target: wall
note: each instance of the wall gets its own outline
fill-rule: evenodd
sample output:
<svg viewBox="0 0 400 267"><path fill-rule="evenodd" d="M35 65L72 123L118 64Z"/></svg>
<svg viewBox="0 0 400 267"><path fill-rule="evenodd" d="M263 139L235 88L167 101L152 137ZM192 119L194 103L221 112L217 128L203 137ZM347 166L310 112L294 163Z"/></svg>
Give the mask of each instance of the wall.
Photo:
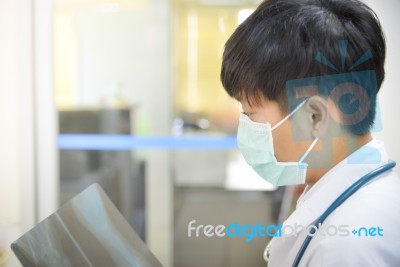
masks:
<svg viewBox="0 0 400 267"><path fill-rule="evenodd" d="M58 207L57 183L56 124L53 94L52 75L51 25L52 11L52 0L2 0L0 4L0 76L0 145L1 149L0 158L0 250L5 247L9 249L10 243L16 239L22 233L30 229L40 220L46 217Z"/></svg>
<svg viewBox="0 0 400 267"><path fill-rule="evenodd" d="M32 91L33 87L32 74L32 51L31 8L30 1L20 0L0 1L0 58L0 145L1 149L0 158L0 249L9 247L10 242L17 238L19 234L33 224L34 204L32 200L33 164L33 142Z"/></svg>

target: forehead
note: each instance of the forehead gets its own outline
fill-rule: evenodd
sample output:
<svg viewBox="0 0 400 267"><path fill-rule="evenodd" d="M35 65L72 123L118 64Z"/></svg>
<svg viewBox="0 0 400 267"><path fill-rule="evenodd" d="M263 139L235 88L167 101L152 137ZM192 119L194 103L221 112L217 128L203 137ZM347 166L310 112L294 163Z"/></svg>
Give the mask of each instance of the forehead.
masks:
<svg viewBox="0 0 400 267"><path fill-rule="evenodd" d="M277 103L276 101L272 101L265 98L266 97L261 97L257 99L257 101L250 99L250 100L245 97L242 97L239 101L244 111L247 110L258 110L267 108L275 103Z"/></svg>

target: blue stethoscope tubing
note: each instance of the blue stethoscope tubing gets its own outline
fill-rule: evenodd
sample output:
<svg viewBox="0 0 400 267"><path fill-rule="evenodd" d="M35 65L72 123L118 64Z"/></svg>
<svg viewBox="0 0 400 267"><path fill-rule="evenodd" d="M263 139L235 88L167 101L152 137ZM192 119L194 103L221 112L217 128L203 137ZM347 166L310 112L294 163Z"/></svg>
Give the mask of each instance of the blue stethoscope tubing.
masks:
<svg viewBox="0 0 400 267"><path fill-rule="evenodd" d="M297 267L299 264L304 254L304 253L308 246L316 231L329 215L344 202L352 195L367 183L375 178L381 174L395 167L397 162L391 161L386 164L381 166L374 170L370 172L358 180L340 195L316 221L313 226L310 230L310 234L307 236L299 250L293 263L292 267Z"/></svg>

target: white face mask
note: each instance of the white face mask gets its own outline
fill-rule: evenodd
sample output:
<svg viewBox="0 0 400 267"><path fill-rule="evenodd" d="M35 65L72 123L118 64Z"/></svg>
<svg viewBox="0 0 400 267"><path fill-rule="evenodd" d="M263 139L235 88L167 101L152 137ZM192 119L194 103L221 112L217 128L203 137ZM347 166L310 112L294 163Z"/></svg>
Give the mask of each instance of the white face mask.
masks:
<svg viewBox="0 0 400 267"><path fill-rule="evenodd" d="M317 137L300 159L299 162L278 162L274 153L272 131L278 127L302 107L306 102L306 100L300 104L287 116L273 127L272 128L270 123L261 123L253 122L247 115L241 114L240 117L237 138L238 147L247 163L264 179L275 186L301 184L305 182L307 166L303 161L310 152L316 143L318 139Z"/></svg>

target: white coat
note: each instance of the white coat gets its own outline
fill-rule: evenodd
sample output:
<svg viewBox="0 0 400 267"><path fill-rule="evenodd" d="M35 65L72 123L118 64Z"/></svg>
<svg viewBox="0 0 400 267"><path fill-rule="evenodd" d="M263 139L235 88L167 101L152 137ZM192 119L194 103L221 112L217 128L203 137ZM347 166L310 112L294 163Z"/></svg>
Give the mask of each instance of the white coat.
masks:
<svg viewBox="0 0 400 267"><path fill-rule="evenodd" d="M325 229L324 233L318 230L311 241L303 256L299 266L316 267L336 267L340 266L363 267L373 266L386 267L400 266L400 180L395 171L392 169L380 175L360 189L333 212L322 225ZM298 225L308 226L316 220L339 195L364 175L389 161L383 142L374 139L361 149L357 150L348 158L338 164L327 173L310 189L306 189L297 202L296 209L284 223L282 227ZM274 237L270 252L269 267L282 267L291 266L306 236L307 230L299 230L296 234L289 237ZM348 231L338 231L339 227ZM335 235L335 228L338 232Z"/></svg>

